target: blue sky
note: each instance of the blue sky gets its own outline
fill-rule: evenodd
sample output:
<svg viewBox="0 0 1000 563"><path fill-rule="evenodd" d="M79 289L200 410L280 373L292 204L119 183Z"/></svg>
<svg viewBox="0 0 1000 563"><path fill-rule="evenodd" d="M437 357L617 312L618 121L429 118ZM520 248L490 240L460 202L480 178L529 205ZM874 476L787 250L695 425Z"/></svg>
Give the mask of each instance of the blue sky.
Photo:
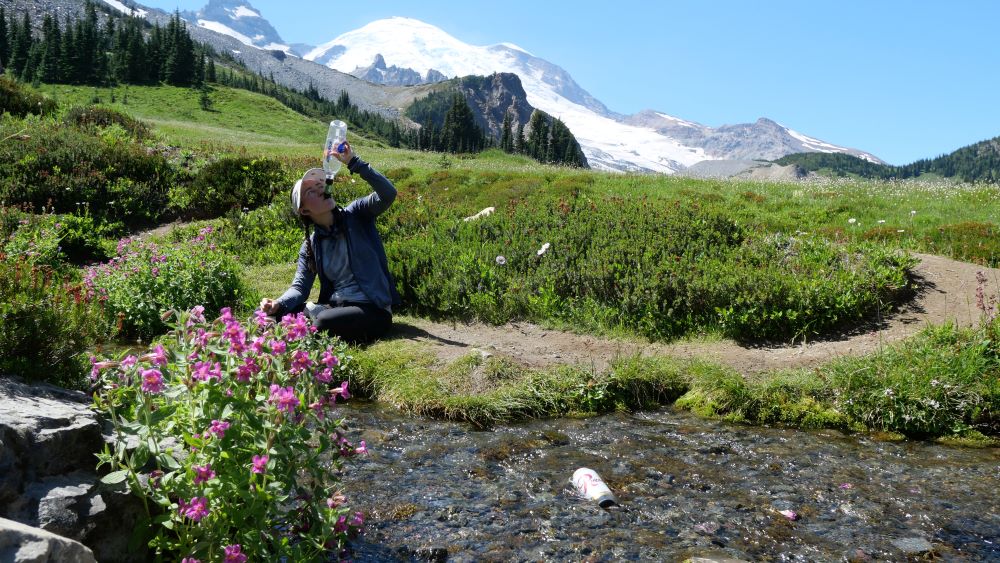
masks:
<svg viewBox="0 0 1000 563"><path fill-rule="evenodd" d="M993 39L1000 16L1000 2L992 0L881 0L747 1L743 0L661 1L619 0L614 2L521 0L501 2L395 1L356 2L249 0L288 42L316 45L375 20L392 16L412 17L434 25L465 42L480 46L509 41L567 70L581 86L614 111L626 114L650 108L710 126L750 122L762 116L824 141L865 150L895 165L935 156L1000 134L1000 43ZM143 4L163 9L198 10L208 0L139 0Z"/></svg>

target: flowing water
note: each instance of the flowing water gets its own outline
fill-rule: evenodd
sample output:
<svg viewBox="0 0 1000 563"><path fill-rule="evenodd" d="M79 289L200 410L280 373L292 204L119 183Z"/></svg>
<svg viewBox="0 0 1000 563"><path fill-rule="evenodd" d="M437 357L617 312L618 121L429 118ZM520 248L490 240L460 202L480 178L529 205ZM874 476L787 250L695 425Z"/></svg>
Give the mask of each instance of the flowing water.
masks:
<svg viewBox="0 0 1000 563"><path fill-rule="evenodd" d="M347 419L357 428L351 437L366 440L371 453L349 467L343 483L353 506L369 514L365 536L354 542L354 561L677 561L696 556L762 561L1000 561L1000 449L958 448L920 442L889 442L862 435L737 426L706 420L672 410L581 419L542 420L477 432L465 425L407 417L379 405L358 404L346 409ZM568 480L581 465L597 470L621 501L619 506L604 509L576 495ZM779 511L794 511L795 521Z"/></svg>

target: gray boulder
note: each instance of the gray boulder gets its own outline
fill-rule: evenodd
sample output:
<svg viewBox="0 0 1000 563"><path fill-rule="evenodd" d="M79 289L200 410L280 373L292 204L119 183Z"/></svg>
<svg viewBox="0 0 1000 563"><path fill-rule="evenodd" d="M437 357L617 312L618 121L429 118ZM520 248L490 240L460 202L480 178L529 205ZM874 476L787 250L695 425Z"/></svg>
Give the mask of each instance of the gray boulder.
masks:
<svg viewBox="0 0 1000 563"><path fill-rule="evenodd" d="M89 407L90 399L86 394L45 384L29 385L16 379L0 378L0 516L4 516L4 506L10 506L24 491L25 483L39 481L47 477L92 468L96 465L95 453L103 449L101 429L95 414Z"/></svg>
<svg viewBox="0 0 1000 563"><path fill-rule="evenodd" d="M0 518L0 561L14 563L97 563L92 551L80 543L58 535L14 521Z"/></svg>
<svg viewBox="0 0 1000 563"><path fill-rule="evenodd" d="M105 442L96 413L90 407L90 399L86 394L43 384L29 385L15 379L0 378L0 516L87 544L100 561L142 561L145 554L128 552L128 543L136 523L146 516L141 501L128 493L123 485L114 488L100 483L95 467L97 462L96 453L103 450ZM0 556L0 561L10 560Z"/></svg>

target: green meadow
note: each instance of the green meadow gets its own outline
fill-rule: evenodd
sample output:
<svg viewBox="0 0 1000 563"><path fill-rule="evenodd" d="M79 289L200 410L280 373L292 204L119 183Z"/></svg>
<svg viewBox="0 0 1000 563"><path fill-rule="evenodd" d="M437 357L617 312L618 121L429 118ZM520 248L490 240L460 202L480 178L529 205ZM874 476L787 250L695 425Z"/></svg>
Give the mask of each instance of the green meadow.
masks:
<svg viewBox="0 0 1000 563"><path fill-rule="evenodd" d="M545 165L497 150L461 155L404 150L349 132L355 151L394 181L400 197L378 223L403 301L402 316L498 324L520 319L573 331L640 340L732 339L742 343L784 343L827 336L863 323L914 297L912 252L936 254L987 266L1000 267L1000 186L935 182L878 182L825 179L784 183L622 174ZM46 116L4 116L0 130L5 262L25 248L40 258L32 265L56 271L69 282L89 279L83 264L111 260L117 239L138 234L161 247L185 244L210 227L217 267L240 279L211 298L248 314L259 297L280 295L291 279L302 233L287 210L287 188L304 167L317 166L327 124L299 115L266 96L218 86L212 88L210 109L203 109L195 91L170 86L105 88L41 85L36 92L55 100L59 108ZM699 360L619 358L604 373L575 366L533 371L505 359L470 356L439 366L419 344L395 339L351 350L357 371L352 389L418 414L462 420L481 426L531 417L580 415L672 405L742 423L886 431L914 437L948 437L988 443L1000 435L1000 323L994 319L975 329L933 326L902 344L863 358L839 359L811 369L749 376ZM138 136L117 122L66 121L72 107L93 105L147 124L152 133ZM135 327L130 336L156 337L156 319L125 304L105 323ZM367 188L341 171L333 192L341 202L366 193ZM157 277L142 287L182 299L198 294L193 286L170 286ZM193 266L181 249L162 253L177 272ZM74 261L45 241L55 236L82 254ZM31 343L0 335L5 350L25 350ZM129 294L135 281L118 280L107 295ZM4 299L15 304L26 289L7 283ZM104 340L88 335L88 346L108 346L116 339L110 327ZM462 221L488 206L496 212L476 221ZM209 192L212 201L193 204ZM473 372L480 385L468 385Z"/></svg>

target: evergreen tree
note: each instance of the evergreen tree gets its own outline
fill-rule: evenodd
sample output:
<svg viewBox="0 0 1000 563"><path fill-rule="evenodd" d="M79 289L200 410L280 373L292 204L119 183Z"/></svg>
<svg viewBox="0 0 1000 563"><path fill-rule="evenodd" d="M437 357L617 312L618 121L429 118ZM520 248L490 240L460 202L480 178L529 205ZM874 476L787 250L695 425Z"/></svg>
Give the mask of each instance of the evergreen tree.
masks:
<svg viewBox="0 0 1000 563"><path fill-rule="evenodd" d="M77 20L74 33L73 44L76 56L72 81L76 83L97 83L100 79L99 74L104 65L97 59L99 55L104 56L99 51L98 30L96 8L93 3L87 2L84 18Z"/></svg>
<svg viewBox="0 0 1000 563"><path fill-rule="evenodd" d="M65 17L65 24L63 28L60 46L59 75L62 82L75 83L76 62L76 58L78 54L75 49L74 38L75 37L73 27L68 15Z"/></svg>
<svg viewBox="0 0 1000 563"><path fill-rule="evenodd" d="M511 114L508 110L505 114L502 126L502 131L500 143L500 147L504 152L509 153L513 152L514 148L514 144L512 128L512 119Z"/></svg>
<svg viewBox="0 0 1000 563"><path fill-rule="evenodd" d="M205 78L207 82L214 83L216 82L216 69L214 61L212 58L209 58L207 64L206 69L206 73Z"/></svg>
<svg viewBox="0 0 1000 563"><path fill-rule="evenodd" d="M43 20L42 30L44 38L41 47L41 57L36 75L39 80L50 83L62 81L61 67L60 62L62 40L59 25L50 14L46 14Z"/></svg>
<svg viewBox="0 0 1000 563"><path fill-rule="evenodd" d="M522 122L518 127L516 135L514 139L514 152L517 154L525 154L526 151L524 133L524 125Z"/></svg>
<svg viewBox="0 0 1000 563"><path fill-rule="evenodd" d="M201 49L195 49L195 57L196 63L192 79L194 84L199 85L203 84L205 80L205 69L206 65L205 56Z"/></svg>
<svg viewBox="0 0 1000 563"><path fill-rule="evenodd" d="M186 27L176 10L169 22L164 36L163 55L163 64L160 78L166 83L179 86L186 86L194 83L195 61L194 46Z"/></svg>
<svg viewBox="0 0 1000 563"><path fill-rule="evenodd" d="M25 12L21 24L17 25L16 21L12 20L11 24L12 34L10 62L9 66L12 73L16 76L21 76L24 70L29 57L32 40L32 36L30 20L27 12Z"/></svg>
<svg viewBox="0 0 1000 563"><path fill-rule="evenodd" d="M530 133L526 143L526 154L537 160L544 161L548 145L548 126L545 114L539 110L535 110L532 114L529 123Z"/></svg>
<svg viewBox="0 0 1000 563"><path fill-rule="evenodd" d="M444 121L441 132L441 144L443 150L451 152L477 152L485 145L483 132L475 122L474 114L468 104L464 95L460 93L455 93L452 98L451 106L445 115Z"/></svg>
<svg viewBox="0 0 1000 563"><path fill-rule="evenodd" d="M10 45L8 35L8 28L6 18L6 14L4 6L0 6L0 73L4 70L5 66L9 63Z"/></svg>

